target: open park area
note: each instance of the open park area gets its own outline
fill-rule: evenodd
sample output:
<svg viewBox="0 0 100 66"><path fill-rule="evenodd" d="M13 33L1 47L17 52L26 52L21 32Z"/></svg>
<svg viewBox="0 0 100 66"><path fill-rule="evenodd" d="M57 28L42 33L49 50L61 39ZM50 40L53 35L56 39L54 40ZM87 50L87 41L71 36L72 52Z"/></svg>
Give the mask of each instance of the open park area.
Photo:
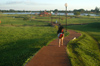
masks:
<svg viewBox="0 0 100 66"><path fill-rule="evenodd" d="M69 30L73 30L77 32L81 33L81 36L74 40L70 40L67 45L66 48L67 48L66 53L67 53L70 60L71 65L74 66L100 66L100 16L74 16L76 15L71 16L67 16L67 27L66 24L66 17L63 15L42 16L30 14L0 14L0 22L1 20L0 27L0 66L23 66L40 50L45 46L46 46L55 39L57 39L57 32L58 28L57 25L53 26L52 27L52 23L54 23L57 21L63 25L64 27L65 28ZM71 35L70 34L70 33L65 31L65 36ZM54 19L51 18L53 17Z"/></svg>

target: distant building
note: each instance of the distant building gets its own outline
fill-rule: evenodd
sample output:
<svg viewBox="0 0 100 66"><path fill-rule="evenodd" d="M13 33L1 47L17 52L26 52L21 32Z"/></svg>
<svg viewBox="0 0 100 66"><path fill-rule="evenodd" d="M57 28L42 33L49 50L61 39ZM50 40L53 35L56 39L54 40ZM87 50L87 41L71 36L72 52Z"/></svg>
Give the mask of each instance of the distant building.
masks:
<svg viewBox="0 0 100 66"><path fill-rule="evenodd" d="M49 13L45 11L41 13L40 12L39 16L51 16L51 13Z"/></svg>

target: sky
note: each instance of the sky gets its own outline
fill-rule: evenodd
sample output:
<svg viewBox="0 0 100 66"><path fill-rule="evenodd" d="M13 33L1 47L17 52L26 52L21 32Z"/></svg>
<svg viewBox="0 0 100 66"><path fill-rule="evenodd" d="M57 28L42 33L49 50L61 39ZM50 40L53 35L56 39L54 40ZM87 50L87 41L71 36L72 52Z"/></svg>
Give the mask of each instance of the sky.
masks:
<svg viewBox="0 0 100 66"><path fill-rule="evenodd" d="M55 10L56 9L61 10L65 10L65 4L66 2L68 6L67 7L68 10L81 9L89 10L94 9L96 8L94 7L100 7L99 2L100 4L100 0L0 0L0 10L7 10L11 9L18 10Z"/></svg>

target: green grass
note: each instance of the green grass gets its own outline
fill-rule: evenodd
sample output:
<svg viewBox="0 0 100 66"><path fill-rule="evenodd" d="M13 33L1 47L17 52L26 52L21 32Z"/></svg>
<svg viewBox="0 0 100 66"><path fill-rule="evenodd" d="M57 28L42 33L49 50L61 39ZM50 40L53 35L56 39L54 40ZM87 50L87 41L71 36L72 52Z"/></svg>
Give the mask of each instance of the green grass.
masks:
<svg viewBox="0 0 100 66"><path fill-rule="evenodd" d="M23 20L24 17L28 17L28 18L32 16L35 17L37 16L31 15L12 15L0 14L0 19L2 23L0 25L0 66L23 66L23 65L27 60L28 59L32 56L44 46L45 46L49 43L48 42L57 37L57 29L53 27L48 26L44 26L44 25L48 25L50 23L46 22L35 20L32 18L31 18L28 20ZM13 18L14 17L16 18Z"/></svg>
<svg viewBox="0 0 100 66"><path fill-rule="evenodd" d="M74 26L68 26L69 29L74 29L74 30L82 31L87 33L90 35L100 44L100 37L99 37L100 36L100 30L99 30L100 29L100 23L95 22L95 23L91 23L86 25L74 25ZM100 46L100 45L99 46Z"/></svg>
<svg viewBox="0 0 100 66"><path fill-rule="evenodd" d="M86 18L82 17L84 18L80 17L82 18L76 18L68 19L68 24L78 24L89 23L93 23L95 21L99 22L100 19L95 18L91 17L93 18Z"/></svg>
<svg viewBox="0 0 100 66"><path fill-rule="evenodd" d="M47 17L41 17L33 15L16 15L18 14L12 15L0 14L0 19L2 23L0 25L0 66L23 66L32 56L44 46L47 46L50 41L56 38L57 38L57 28L55 27L50 27L49 24L51 23L47 22L41 21L47 19ZM25 18L27 17L31 19L25 20L23 20L24 16ZM34 17L39 17L37 18L30 18L31 16ZM66 33L65 35L67 35ZM13 18L14 17L16 18ZM43 20L40 20L41 19ZM45 26L46 25L48 26Z"/></svg>
<svg viewBox="0 0 100 66"><path fill-rule="evenodd" d="M2 21L1 25L25 25L23 26L29 25L33 25L31 26L36 25L47 25L51 23L51 18L52 17L58 17L58 18L52 19L52 22L56 22L57 19L58 23L60 21L61 24L66 24L66 19L65 18L67 17L63 16L60 16L61 19L59 20L59 14L58 16L53 16L55 15L51 16L44 17L40 17L37 15L25 15L21 14L23 15L17 14L19 15L15 14L13 15L9 15L3 14L5 15L0 14L0 20ZM100 17L98 16L99 17L89 16L91 17L85 16L81 16L78 18L74 18L77 16L68 16L67 20L67 24L77 24L90 23L99 22L100 24ZM25 18L26 17L30 18L29 20L23 20L23 18ZM35 17L33 18L30 17Z"/></svg>
<svg viewBox="0 0 100 66"><path fill-rule="evenodd" d="M100 27L100 23L91 23L87 25L79 25L69 26L67 27L74 30L83 31L81 32L82 34L83 35L74 41L73 40L69 42L68 46L67 47L69 52L69 56L72 64L72 66L100 66L100 29L99 31Z"/></svg>
<svg viewBox="0 0 100 66"><path fill-rule="evenodd" d="M99 49L97 43L92 37L85 33L81 32L82 34L82 35L79 39L70 41L67 47L68 48L70 60L72 64L72 66L100 66L100 56Z"/></svg>
<svg viewBox="0 0 100 66"><path fill-rule="evenodd" d="M75 16L68 16L67 20L67 24L79 24L90 23L99 22L100 24L100 17L98 16L99 17L89 16L91 17L85 16L80 16L79 18L75 18ZM56 18L52 19L52 22L56 22L56 20L62 24L66 24L66 17L64 16L60 16L60 17L61 19L59 21L59 17L59 16L53 16L49 17L36 17L38 18L34 20L45 21L51 22L51 17L58 17L58 18Z"/></svg>
<svg viewBox="0 0 100 66"><path fill-rule="evenodd" d="M33 15L29 16L31 15L0 15L0 19L2 23L0 25L9 25L13 26L11 25L16 26L26 26L30 25L28 26L32 25L30 26L43 25L48 25L49 23L48 22L38 21L40 19L36 20L30 17L32 16L33 17L37 17ZM26 17L31 18L27 20L25 20L23 19Z"/></svg>
<svg viewBox="0 0 100 66"><path fill-rule="evenodd" d="M46 46L47 43L56 37L56 32L57 30L55 28L51 27L2 27L1 25L0 30L0 66L22 66L23 64L29 57L34 55L38 50L44 46Z"/></svg>
<svg viewBox="0 0 100 66"><path fill-rule="evenodd" d="M53 39L57 37L57 30L56 26L55 28L49 26L45 26L45 25L49 25L51 20L50 17L41 17L34 15L27 15L13 14L15 15L0 14L0 19L2 23L0 25L0 66L22 66L27 60L28 59L32 56L40 49L44 46L48 45L48 41L49 42ZM89 23L93 23L93 24L85 25L73 26L69 26L68 28L84 32L86 33L83 33L83 38L78 39L81 41L77 41L75 43L76 45L71 44L73 45L69 46L73 48L69 48L69 51L74 51L74 52L75 54L72 53L71 58L72 56L74 59L74 61L72 58L73 63L77 63L76 64L76 66L78 66L77 64L80 64L80 66L83 64L85 65L87 64L88 66L93 64L94 65L98 65L98 59L100 62L100 59L97 57L100 57L98 50L97 42L100 48L100 34L99 25L94 22L96 22L100 23L100 17L89 17L85 16L78 18L72 18L75 16L72 16L68 17L68 24L76 24ZM60 20L62 24L66 24L65 19L64 20ZM57 20L59 21L59 19L55 19L52 21L55 22ZM30 18L27 20L23 20L23 18ZM65 18L65 16L61 16L61 18ZM97 25L98 25L95 29L94 23L96 26ZM88 65L87 62L87 61L89 61ZM33 17L35 18L31 18L31 16ZM54 16L52 17L56 17L58 16ZM75 56L76 57L74 58L73 56ZM93 45L94 43L95 45L95 46ZM77 59L75 61L75 58ZM89 46L91 47L86 47ZM93 25L94 27L92 27ZM78 42L78 44L76 43ZM74 50L72 49L74 48ZM69 53L71 54L71 52ZM13 18L14 17L16 18Z"/></svg>

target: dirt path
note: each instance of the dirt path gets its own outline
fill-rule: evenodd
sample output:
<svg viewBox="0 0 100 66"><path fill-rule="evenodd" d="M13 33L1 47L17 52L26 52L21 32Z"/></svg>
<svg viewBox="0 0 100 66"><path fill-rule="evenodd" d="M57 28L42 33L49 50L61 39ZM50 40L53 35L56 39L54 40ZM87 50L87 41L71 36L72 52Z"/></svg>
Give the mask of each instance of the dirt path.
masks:
<svg viewBox="0 0 100 66"><path fill-rule="evenodd" d="M70 62L69 61L68 56L66 52L66 46L69 41L75 37L79 37L81 34L76 32L72 30L68 30L70 33L70 35L66 37L65 36L64 42L64 46L58 47L58 39L55 40L51 42L48 46L44 46L31 60L32 61L28 62L29 63L25 66L71 66Z"/></svg>

